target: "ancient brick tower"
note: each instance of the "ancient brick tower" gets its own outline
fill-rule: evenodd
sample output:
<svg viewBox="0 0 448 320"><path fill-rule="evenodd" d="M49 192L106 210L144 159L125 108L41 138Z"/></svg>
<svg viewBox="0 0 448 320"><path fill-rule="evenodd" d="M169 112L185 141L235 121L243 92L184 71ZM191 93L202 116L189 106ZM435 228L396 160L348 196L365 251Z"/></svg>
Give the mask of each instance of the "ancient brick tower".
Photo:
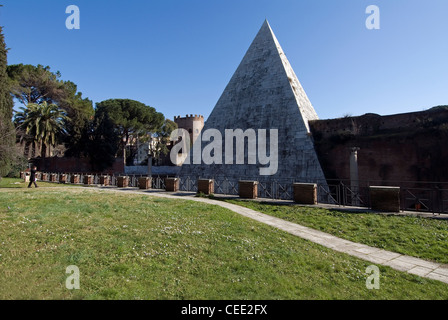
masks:
<svg viewBox="0 0 448 320"><path fill-rule="evenodd" d="M187 115L184 117L179 117L181 116L174 117L174 121L178 126L178 128L181 128L187 130L190 135L190 143L194 143L199 136L201 131L204 126L204 117L201 115L194 115L194 117L191 113L191 115Z"/></svg>
<svg viewBox="0 0 448 320"><path fill-rule="evenodd" d="M324 175L317 157L307 121L319 119L285 55L268 22L265 21L243 59L206 122L202 132L211 129L218 129L224 138L226 129L252 129L256 131L260 129L278 129L278 169L274 175L266 176L261 176L259 168L267 167L259 163L255 164L247 164L248 153L246 145L245 164L225 164L224 160L219 164L183 164L179 177L204 178L226 177L235 180L251 180L266 181L288 179L297 182L310 182L325 181ZM201 148L206 147L203 141Z"/></svg>

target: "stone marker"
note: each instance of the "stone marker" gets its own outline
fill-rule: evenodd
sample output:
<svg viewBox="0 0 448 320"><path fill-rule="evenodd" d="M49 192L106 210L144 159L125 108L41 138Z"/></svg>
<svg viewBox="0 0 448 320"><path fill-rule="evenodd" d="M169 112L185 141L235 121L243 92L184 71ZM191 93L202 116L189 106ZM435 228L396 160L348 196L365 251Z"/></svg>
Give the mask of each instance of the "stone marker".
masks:
<svg viewBox="0 0 448 320"><path fill-rule="evenodd" d="M370 196L371 206L372 210L384 211L389 212L400 212L400 188L398 187L374 186L370 186Z"/></svg>
<svg viewBox="0 0 448 320"><path fill-rule="evenodd" d="M83 183L86 185L92 185L94 182L94 176L92 175L85 175L83 178Z"/></svg>
<svg viewBox="0 0 448 320"><path fill-rule="evenodd" d="M21 172L20 174L21 178L25 181L23 182L30 182L30 173L28 172Z"/></svg>
<svg viewBox="0 0 448 320"><path fill-rule="evenodd" d="M317 184L298 183L294 183L293 185L294 193L294 200L296 203L313 205L317 204Z"/></svg>
<svg viewBox="0 0 448 320"><path fill-rule="evenodd" d="M180 182L179 178L166 178L165 181L166 191L172 192L176 192L179 191L180 186Z"/></svg>
<svg viewBox="0 0 448 320"><path fill-rule="evenodd" d="M252 199L256 199L258 196L258 182L256 181L239 181L239 196L242 198Z"/></svg>
<svg viewBox="0 0 448 320"><path fill-rule="evenodd" d="M119 176L117 179L117 187L122 188L127 188L129 185L129 177L127 176Z"/></svg>
<svg viewBox="0 0 448 320"><path fill-rule="evenodd" d="M79 184L80 182L80 175L72 175L71 178L71 183L74 184Z"/></svg>
<svg viewBox="0 0 448 320"><path fill-rule="evenodd" d="M67 174L61 174L59 177L59 183L63 184L67 183Z"/></svg>
<svg viewBox="0 0 448 320"><path fill-rule="evenodd" d="M151 177L140 177L138 180L139 185L139 189L151 189L152 179Z"/></svg>
<svg viewBox="0 0 448 320"><path fill-rule="evenodd" d="M101 176L100 179L100 185L107 186L111 185L110 184L110 177L106 175L105 176Z"/></svg>
<svg viewBox="0 0 448 320"><path fill-rule="evenodd" d="M198 193L203 193L207 195L213 194L214 192L214 180L210 179L199 179L198 182Z"/></svg>

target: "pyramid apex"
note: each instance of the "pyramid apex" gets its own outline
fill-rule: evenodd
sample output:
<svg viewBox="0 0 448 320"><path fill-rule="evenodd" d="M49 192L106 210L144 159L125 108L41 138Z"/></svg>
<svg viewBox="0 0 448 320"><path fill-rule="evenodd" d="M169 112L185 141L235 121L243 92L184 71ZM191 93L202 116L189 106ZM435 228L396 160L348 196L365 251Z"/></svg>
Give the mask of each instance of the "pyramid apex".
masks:
<svg viewBox="0 0 448 320"><path fill-rule="evenodd" d="M263 23L261 28L264 29L262 28L269 27L267 28L271 29L269 22L266 18Z"/></svg>

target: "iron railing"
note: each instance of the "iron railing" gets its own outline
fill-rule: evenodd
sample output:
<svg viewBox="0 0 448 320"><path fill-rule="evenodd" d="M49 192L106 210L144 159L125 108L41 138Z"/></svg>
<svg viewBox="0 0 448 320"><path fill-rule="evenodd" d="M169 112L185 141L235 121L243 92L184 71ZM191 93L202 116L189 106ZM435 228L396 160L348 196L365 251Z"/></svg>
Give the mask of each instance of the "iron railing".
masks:
<svg viewBox="0 0 448 320"><path fill-rule="evenodd" d="M370 207L370 186L393 186L400 187L400 210L448 214L448 183L431 182L373 181L363 181L337 180L327 179L329 180L314 181L317 185L318 202L342 206ZM292 179L275 179L258 182L258 198L281 200L293 200L294 195L293 186L296 181ZM214 192L218 194L239 196L239 181L223 176L214 176ZM93 185L100 185L100 176L109 176L109 186L117 186L118 176L114 175L79 173L66 173L66 183L70 183L72 175L80 175L80 184L84 184L83 177L89 175L93 176ZM191 192L197 192L197 177L180 176L180 191ZM165 180L168 176L158 176L152 176L152 189L165 190ZM138 187L138 178L146 175L127 175L129 179L129 187ZM49 181L51 174L56 176L55 182L59 182L60 173L46 173ZM41 180L43 173L39 173L37 178Z"/></svg>

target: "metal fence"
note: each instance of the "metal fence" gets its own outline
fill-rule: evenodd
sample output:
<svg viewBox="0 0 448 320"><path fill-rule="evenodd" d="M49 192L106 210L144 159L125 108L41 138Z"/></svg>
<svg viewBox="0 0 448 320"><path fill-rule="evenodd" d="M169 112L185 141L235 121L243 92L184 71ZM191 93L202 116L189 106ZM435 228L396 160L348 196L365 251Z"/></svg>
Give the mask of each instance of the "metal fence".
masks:
<svg viewBox="0 0 448 320"><path fill-rule="evenodd" d="M72 177L75 176L79 176L79 185L84 185L84 180L82 179L86 176L92 176L92 185L101 185L101 178L106 176L109 180L107 186L117 187L118 183L118 176L111 174L107 175L103 174L75 173L38 173L37 176L38 180L44 181L51 182L51 176L54 175L55 177L55 182L59 183L62 175L66 177L66 183L71 185ZM165 179L169 176L153 176L151 183L151 188L156 189L165 190ZM138 180L141 177L147 177L147 175L127 175L129 178L129 182L128 186L132 188L136 188L140 186ZM46 178L44 177L46 174Z"/></svg>
<svg viewBox="0 0 448 320"><path fill-rule="evenodd" d="M371 207L370 194L370 186L393 186L400 187L400 206L401 210L412 211L418 211L434 213L448 213L448 183L424 182L378 181L365 181L335 180L330 179L311 182L317 184L317 195L319 203L329 204L342 206ZM277 200L293 200L294 196L293 186L296 180L291 178L282 180L258 181L258 197L261 198ZM232 195L239 196L239 184L237 180L234 180L221 176L212 177L215 184L214 189L216 194ZM197 177L180 177L181 191L197 192Z"/></svg>
<svg viewBox="0 0 448 320"><path fill-rule="evenodd" d="M370 207L370 186L391 186L400 187L400 209L404 211L419 211L433 213L448 213L448 183L430 182L396 181L357 181L354 186L347 180L327 180L328 187L330 191L330 195L334 200L336 204L343 206L351 206Z"/></svg>
<svg viewBox="0 0 448 320"><path fill-rule="evenodd" d="M448 213L448 183L428 182L375 181L365 181L335 180L314 181L317 185L317 194L319 203L324 203L342 206L370 207L370 186L393 186L400 187L400 204L401 210L412 211L418 211L434 213ZM298 181L291 179L258 181L258 198L281 200L293 200L294 196L293 184ZM211 177L214 181L214 192L218 194L239 196L239 181L222 176ZM83 177L87 175L93 176L93 185L100 185L101 177L108 176L110 186L117 186L118 176L114 175L105 175L82 173L65 173L67 183L70 183L72 176L77 174L80 178L79 183L84 184ZM180 176L180 191L193 192L198 192L197 177ZM151 189L165 190L165 179L169 176L153 175ZM138 187L138 179L146 175L129 175L129 187ZM56 177L54 182L59 182L61 173L46 173L48 182L52 174ZM41 172L40 180L43 174Z"/></svg>

